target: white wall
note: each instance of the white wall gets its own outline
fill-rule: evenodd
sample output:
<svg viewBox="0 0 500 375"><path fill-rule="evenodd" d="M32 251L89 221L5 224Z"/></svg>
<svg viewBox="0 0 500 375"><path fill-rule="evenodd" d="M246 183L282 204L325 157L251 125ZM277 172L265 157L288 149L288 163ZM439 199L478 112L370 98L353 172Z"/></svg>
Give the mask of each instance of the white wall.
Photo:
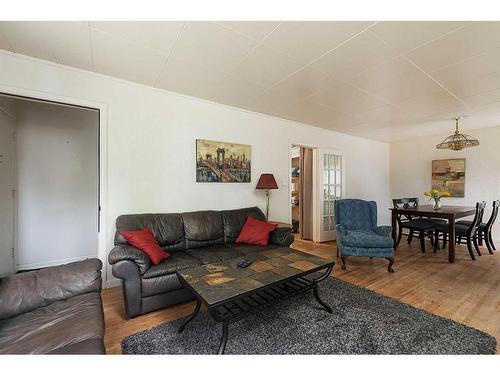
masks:
<svg viewBox="0 0 500 375"><path fill-rule="evenodd" d="M346 158L346 190L348 196L377 200L381 223L389 223L389 144L368 140L201 100L120 80L0 51L0 86L7 86L14 90L34 90L50 94L102 103L107 105L108 152L107 199L108 250L112 248L115 218L120 214L147 212L175 212L206 209L238 208L257 204L264 208L263 193L254 189L261 172L274 173L279 182L288 184L290 143L294 143L341 150ZM202 138L248 144L252 145L252 182L248 184L212 184L195 182L195 142L196 138ZM280 189L271 192L270 219L284 221L288 219L290 210L288 188L280 184ZM107 277L111 278L110 266Z"/></svg>
<svg viewBox="0 0 500 375"><path fill-rule="evenodd" d="M16 124L15 109L10 102L0 96L0 277L12 272L13 258L12 260L13 236L13 224L14 206L12 192L14 184L13 167L14 161L13 138L13 134Z"/></svg>
<svg viewBox="0 0 500 375"><path fill-rule="evenodd" d="M500 126L498 127L470 130L466 133L480 140L480 146L457 151L445 150L436 150L435 145L439 143L449 134L445 134L395 143L390 145L391 169L391 198L418 196L424 203L428 198L422 194L431 188L431 161L437 159L460 158L466 158L465 187L465 198L443 198L443 204L456 205L467 205L474 206L477 201L487 200L487 206L484 218L488 219L491 212L492 201L500 198L500 152L499 148L500 134ZM494 226L493 236L495 240L500 240L500 219Z"/></svg>
<svg viewBox="0 0 500 375"><path fill-rule="evenodd" d="M31 269L49 266L89 257L96 257L98 253L98 161L97 153L98 125L98 112L50 104L24 101L17 105L17 131L16 135L17 173L17 235L18 269Z"/></svg>

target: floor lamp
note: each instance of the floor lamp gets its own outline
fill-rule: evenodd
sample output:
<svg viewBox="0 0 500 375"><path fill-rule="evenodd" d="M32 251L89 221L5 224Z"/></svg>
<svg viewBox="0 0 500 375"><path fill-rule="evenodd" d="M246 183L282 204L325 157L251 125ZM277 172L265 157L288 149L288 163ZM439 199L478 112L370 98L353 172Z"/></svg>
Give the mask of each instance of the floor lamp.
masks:
<svg viewBox="0 0 500 375"><path fill-rule="evenodd" d="M272 189L278 189L278 186L273 174L261 174L261 175L257 184L256 189L261 189L265 190L266 198L266 220L268 220L269 206L269 199L270 195L269 190Z"/></svg>

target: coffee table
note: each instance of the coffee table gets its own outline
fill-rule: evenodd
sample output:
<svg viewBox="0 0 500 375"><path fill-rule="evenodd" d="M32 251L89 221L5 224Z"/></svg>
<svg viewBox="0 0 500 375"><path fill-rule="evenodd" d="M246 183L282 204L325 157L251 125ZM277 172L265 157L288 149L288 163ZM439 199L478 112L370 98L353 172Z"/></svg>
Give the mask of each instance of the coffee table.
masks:
<svg viewBox="0 0 500 375"><path fill-rule="evenodd" d="M182 333L187 324L199 313L202 304L206 305L210 315L216 322L222 322L222 334L218 354L224 354L228 338L229 324L260 308L264 308L272 303L311 289L317 302L332 314L332 309L321 299L318 293L318 283L326 279L330 274L334 265L333 261L325 259L288 248L278 248L264 251L252 253L244 257L239 257L221 262L204 265L179 271L179 279L183 285L191 290L196 297L197 301L195 308L191 314L185 318L178 329L178 334ZM250 259L253 263L247 268L238 268L236 263L245 258Z"/></svg>

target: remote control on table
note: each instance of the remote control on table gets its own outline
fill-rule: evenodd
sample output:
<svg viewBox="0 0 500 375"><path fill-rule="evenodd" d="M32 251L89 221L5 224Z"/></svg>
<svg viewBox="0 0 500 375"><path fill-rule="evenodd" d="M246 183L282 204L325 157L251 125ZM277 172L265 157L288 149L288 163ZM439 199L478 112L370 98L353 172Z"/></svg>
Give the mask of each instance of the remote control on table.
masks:
<svg viewBox="0 0 500 375"><path fill-rule="evenodd" d="M252 265L252 261L251 261L248 259L244 259L240 261L237 264L237 266L241 268L245 268L249 266L251 263Z"/></svg>

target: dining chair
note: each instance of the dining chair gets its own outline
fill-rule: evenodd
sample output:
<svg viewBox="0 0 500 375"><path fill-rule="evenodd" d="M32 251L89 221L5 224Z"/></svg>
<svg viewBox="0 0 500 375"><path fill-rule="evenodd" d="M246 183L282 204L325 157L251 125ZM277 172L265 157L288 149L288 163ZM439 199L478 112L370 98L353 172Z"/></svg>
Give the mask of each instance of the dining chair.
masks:
<svg viewBox="0 0 500 375"><path fill-rule="evenodd" d="M468 251L472 260L476 260L474 253L474 248L478 255L482 256L478 244L478 239L476 235L486 204L486 201L476 203L476 211L474 217L469 226L455 224L455 235L457 244L461 244L465 237ZM441 224L437 223L435 227L436 235L436 240L434 243L434 253L438 248L438 244L439 236L442 236L443 244L443 248L445 248L449 239L449 229L448 224Z"/></svg>
<svg viewBox="0 0 500 375"><path fill-rule="evenodd" d="M436 221L430 219L403 214L398 214L396 219L398 226L398 235L395 246L396 247L398 246L401 240L402 236L408 237L408 242L410 245L414 236L416 233L420 241L421 252L425 254L425 238L429 237L433 246L434 246L434 229ZM402 198L398 199L392 199L394 208L403 208L405 209L418 207L419 202L419 198ZM402 229L406 229L410 232L405 234Z"/></svg>
<svg viewBox="0 0 500 375"><path fill-rule="evenodd" d="M483 223L481 218L478 229L476 233L477 239L479 246L482 246L483 240L490 254L493 254L493 250L496 250L495 244L493 243L492 236L492 228L497 218L500 205L500 200L495 200L493 202L491 215L487 223ZM473 221L464 220L460 220L462 221L457 221L456 225L465 226L470 226Z"/></svg>

